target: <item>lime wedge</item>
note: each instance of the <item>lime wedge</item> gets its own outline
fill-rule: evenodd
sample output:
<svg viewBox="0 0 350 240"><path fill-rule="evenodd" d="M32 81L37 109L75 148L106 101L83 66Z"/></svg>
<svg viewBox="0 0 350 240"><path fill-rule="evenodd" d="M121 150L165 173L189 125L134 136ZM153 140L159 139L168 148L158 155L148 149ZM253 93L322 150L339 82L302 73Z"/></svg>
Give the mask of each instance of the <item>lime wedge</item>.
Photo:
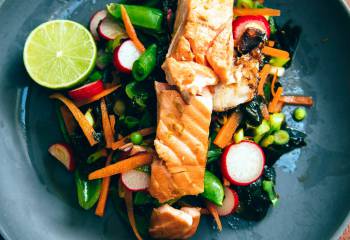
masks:
<svg viewBox="0 0 350 240"><path fill-rule="evenodd" d="M95 42L89 31L83 26L76 22L65 20L54 20L42 24L32 31L25 44L23 56L25 66L29 74L34 81L43 86L52 89L63 89L72 87L84 81L94 68L97 54L97 50Z"/></svg>

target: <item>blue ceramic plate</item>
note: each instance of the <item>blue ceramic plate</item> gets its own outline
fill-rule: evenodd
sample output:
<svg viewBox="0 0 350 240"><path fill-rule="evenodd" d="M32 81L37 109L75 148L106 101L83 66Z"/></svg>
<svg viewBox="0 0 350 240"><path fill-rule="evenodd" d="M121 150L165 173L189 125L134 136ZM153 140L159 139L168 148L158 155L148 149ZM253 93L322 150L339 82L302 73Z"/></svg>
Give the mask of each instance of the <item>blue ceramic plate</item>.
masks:
<svg viewBox="0 0 350 240"><path fill-rule="evenodd" d="M350 17L342 2L338 0L291 0L287 1L275 0L269 6L281 9L284 16L278 19L281 24L290 19L297 25L302 26L303 33L296 53L296 57L284 80L285 89L290 93L299 93L313 96L316 104L309 112L309 116L306 121L295 126L308 132L308 147L296 151L280 160L277 165L278 175L278 190L281 199L280 205L270 210L266 219L258 223L241 222L233 217L224 220L224 231L219 233L214 229L212 219L204 217L194 239L306 239L310 240L329 239L339 233L350 209L350 117L349 109L350 103ZM0 0L0 148L0 227L2 235L8 240L47 240L62 239L69 240L124 239L133 238L131 230L116 214L109 205L106 216L102 219L94 216L93 212L85 211L78 207L72 177L55 161L50 158L47 152L47 147L61 139L52 104L48 99L48 91L33 84L26 74L22 61L22 51L25 40L31 30L41 23L50 19L66 18L87 24L91 13L103 8L108 0Z"/></svg>

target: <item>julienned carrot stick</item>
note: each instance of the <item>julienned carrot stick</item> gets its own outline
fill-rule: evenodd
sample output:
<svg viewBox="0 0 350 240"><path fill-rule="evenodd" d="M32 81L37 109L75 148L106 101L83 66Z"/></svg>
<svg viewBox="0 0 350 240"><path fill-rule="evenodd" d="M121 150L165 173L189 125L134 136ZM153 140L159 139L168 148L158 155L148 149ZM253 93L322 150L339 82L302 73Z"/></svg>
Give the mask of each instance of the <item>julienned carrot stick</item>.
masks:
<svg viewBox="0 0 350 240"><path fill-rule="evenodd" d="M114 150L116 150L125 145L130 139L130 135L125 137L115 142L113 142L111 148ZM151 127L150 128L146 128L138 131L142 136L147 136L153 134L155 132L155 128Z"/></svg>
<svg viewBox="0 0 350 240"><path fill-rule="evenodd" d="M272 96L275 96L275 86L277 79L277 77L278 69L276 69L273 79L271 83L271 90L270 88Z"/></svg>
<svg viewBox="0 0 350 240"><path fill-rule="evenodd" d="M244 16L249 15L270 16L280 16L281 13L280 10L268 8L235 8L233 9L234 15L235 16Z"/></svg>
<svg viewBox="0 0 350 240"><path fill-rule="evenodd" d="M266 82L268 76L271 68L271 65L267 64L266 63L261 71L260 71L259 75L260 81L259 79L258 90L258 95L263 96L264 96L264 86Z"/></svg>
<svg viewBox="0 0 350 240"><path fill-rule="evenodd" d="M233 134L234 134L241 121L242 117L240 113L236 112L233 112L226 122L219 131L215 139L214 140L214 144L220 147L221 148L223 148L230 144L232 141Z"/></svg>
<svg viewBox="0 0 350 240"><path fill-rule="evenodd" d="M267 107L266 104L263 104L261 110L263 117L265 120L269 120L270 118L269 112Z"/></svg>
<svg viewBox="0 0 350 240"><path fill-rule="evenodd" d="M129 190L128 189L124 188L125 192L125 202L127 210L128 218L131 226L135 235L138 240L142 240L142 238L139 233L137 229L134 213L133 203L133 199L132 192Z"/></svg>
<svg viewBox="0 0 350 240"><path fill-rule="evenodd" d="M107 108L106 103L104 97L101 101L101 106L102 124L104 134L106 145L107 148L111 148L112 144L114 141L113 133L112 130L109 117Z"/></svg>
<svg viewBox="0 0 350 240"><path fill-rule="evenodd" d="M289 59L289 53L286 51L274 48L268 46L264 46L262 49L262 53L269 56L281 58L285 59Z"/></svg>
<svg viewBox="0 0 350 240"><path fill-rule="evenodd" d="M126 10L124 6L122 4L121 6L121 14L122 18L127 34L132 41L135 45L137 49L141 51L142 53L145 51L145 47L144 46L138 38L135 30L133 26Z"/></svg>
<svg viewBox="0 0 350 240"><path fill-rule="evenodd" d="M218 213L217 210L216 206L212 203L208 201L206 201L206 205L208 210L213 217L217 225L219 231L222 231L222 226L220 218Z"/></svg>
<svg viewBox="0 0 350 240"><path fill-rule="evenodd" d="M99 199L95 212L96 215L102 217L104 216L105 208L108 196L110 182L111 178L109 177L105 177L104 179L103 177L102 183L100 195ZM106 163L106 167L110 165L112 160L113 152L111 152L108 156Z"/></svg>
<svg viewBox="0 0 350 240"><path fill-rule="evenodd" d="M70 100L61 94L59 93L55 93L50 96L51 99L55 99L59 100L65 104L70 111L81 128L83 132L90 144L92 146L98 143L95 139L94 136L96 134L95 131L88 121L84 115L74 103Z"/></svg>
<svg viewBox="0 0 350 240"><path fill-rule="evenodd" d="M111 114L110 116L109 114L109 118L112 131L113 137L115 134L115 128L116 120L115 115Z"/></svg>
<svg viewBox="0 0 350 240"><path fill-rule="evenodd" d="M66 106L62 105L60 108L60 112L66 128L68 135L73 135L75 130L77 126L77 123L70 111L68 110Z"/></svg>
<svg viewBox="0 0 350 240"><path fill-rule="evenodd" d="M286 103L284 104L297 105L311 106L313 105L313 101L312 97L308 96L281 96L280 99L280 101Z"/></svg>
<svg viewBox="0 0 350 240"><path fill-rule="evenodd" d="M281 112L283 107L284 107L284 103L280 101L276 104L275 111L276 112Z"/></svg>
<svg viewBox="0 0 350 240"><path fill-rule="evenodd" d="M126 172L132 170L136 168L144 165L149 164L152 162L153 156L151 153L143 153L136 155L124 160L118 162L103 168L95 171L89 174L89 180L92 180L106 177Z"/></svg>
<svg viewBox="0 0 350 240"><path fill-rule="evenodd" d="M88 104L92 103L101 99L102 98L107 96L117 90L120 86L121 85L119 85L109 88L106 89L100 93L90 98L77 102L76 101L76 106L79 107L81 107Z"/></svg>
<svg viewBox="0 0 350 240"><path fill-rule="evenodd" d="M274 113L278 111L279 110L276 110L277 105L282 94L283 90L283 88L281 87L279 87L276 92L275 96L274 97L270 103L268 109L270 113Z"/></svg>

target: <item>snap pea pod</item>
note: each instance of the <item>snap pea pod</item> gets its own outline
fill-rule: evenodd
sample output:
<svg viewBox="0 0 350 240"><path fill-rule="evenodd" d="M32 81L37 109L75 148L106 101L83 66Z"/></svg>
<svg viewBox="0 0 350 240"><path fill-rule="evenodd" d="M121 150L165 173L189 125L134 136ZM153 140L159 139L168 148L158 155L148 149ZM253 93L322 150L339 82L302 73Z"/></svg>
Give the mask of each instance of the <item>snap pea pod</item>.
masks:
<svg viewBox="0 0 350 240"><path fill-rule="evenodd" d="M204 184L204 192L200 195L203 197L216 204L217 205L221 206L223 202L224 196L224 190L223 186L218 178L212 173L208 171L205 171Z"/></svg>
<svg viewBox="0 0 350 240"><path fill-rule="evenodd" d="M146 79L151 73L154 69L156 65L157 47L154 43L152 45L148 47L146 51L134 62L132 69L132 74L135 80L138 81L142 81Z"/></svg>
<svg viewBox="0 0 350 240"><path fill-rule="evenodd" d="M155 32L161 32L162 28L163 14L161 10L154 8L142 6L132 5L124 5L125 8L128 14L132 24L136 27L139 28L147 30L151 30ZM120 8L121 4L112 3L107 5L107 9L110 14L115 18L118 20L121 20L121 10Z"/></svg>
<svg viewBox="0 0 350 240"><path fill-rule="evenodd" d="M75 173L75 180L77 191L79 205L84 209L87 210L93 207L98 200L100 195L101 185L101 181L100 179L91 181L83 179L80 174L78 170Z"/></svg>

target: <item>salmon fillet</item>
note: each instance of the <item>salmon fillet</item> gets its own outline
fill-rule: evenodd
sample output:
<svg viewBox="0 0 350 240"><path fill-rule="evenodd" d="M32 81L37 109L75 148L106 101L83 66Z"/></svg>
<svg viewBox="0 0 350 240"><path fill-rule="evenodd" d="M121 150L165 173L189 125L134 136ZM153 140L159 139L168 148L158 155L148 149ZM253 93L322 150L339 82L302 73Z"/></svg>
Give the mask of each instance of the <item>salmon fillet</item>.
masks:
<svg viewBox="0 0 350 240"><path fill-rule="evenodd" d="M209 128L212 110L212 94L208 91L204 91L202 96L189 96L189 104L186 104L178 91L170 89L168 85L163 83L156 83L155 86L157 94L158 108L158 122L156 138L154 142L155 148L159 158L152 163L151 174L151 181L149 190L151 195L159 200L161 203L176 198L186 195L196 195L204 191L204 175L207 155Z"/></svg>
<svg viewBox="0 0 350 240"><path fill-rule="evenodd" d="M194 208L184 207L179 210L172 207L166 204L158 208L154 209L152 213L149 232L152 237L158 239L186 239L192 236L196 232L198 225L200 221L200 208Z"/></svg>
<svg viewBox="0 0 350 240"><path fill-rule="evenodd" d="M179 0L177 13L174 28L173 38L168 53L167 58L162 67L167 74L167 80L170 84L175 85L182 91L188 91L189 88L191 94L198 94L205 86L216 85L219 80L227 85L236 82L232 72L233 62L233 45L234 47L232 32L233 8L233 0ZM190 71L186 68L193 69ZM202 77L204 72L205 77Z"/></svg>

